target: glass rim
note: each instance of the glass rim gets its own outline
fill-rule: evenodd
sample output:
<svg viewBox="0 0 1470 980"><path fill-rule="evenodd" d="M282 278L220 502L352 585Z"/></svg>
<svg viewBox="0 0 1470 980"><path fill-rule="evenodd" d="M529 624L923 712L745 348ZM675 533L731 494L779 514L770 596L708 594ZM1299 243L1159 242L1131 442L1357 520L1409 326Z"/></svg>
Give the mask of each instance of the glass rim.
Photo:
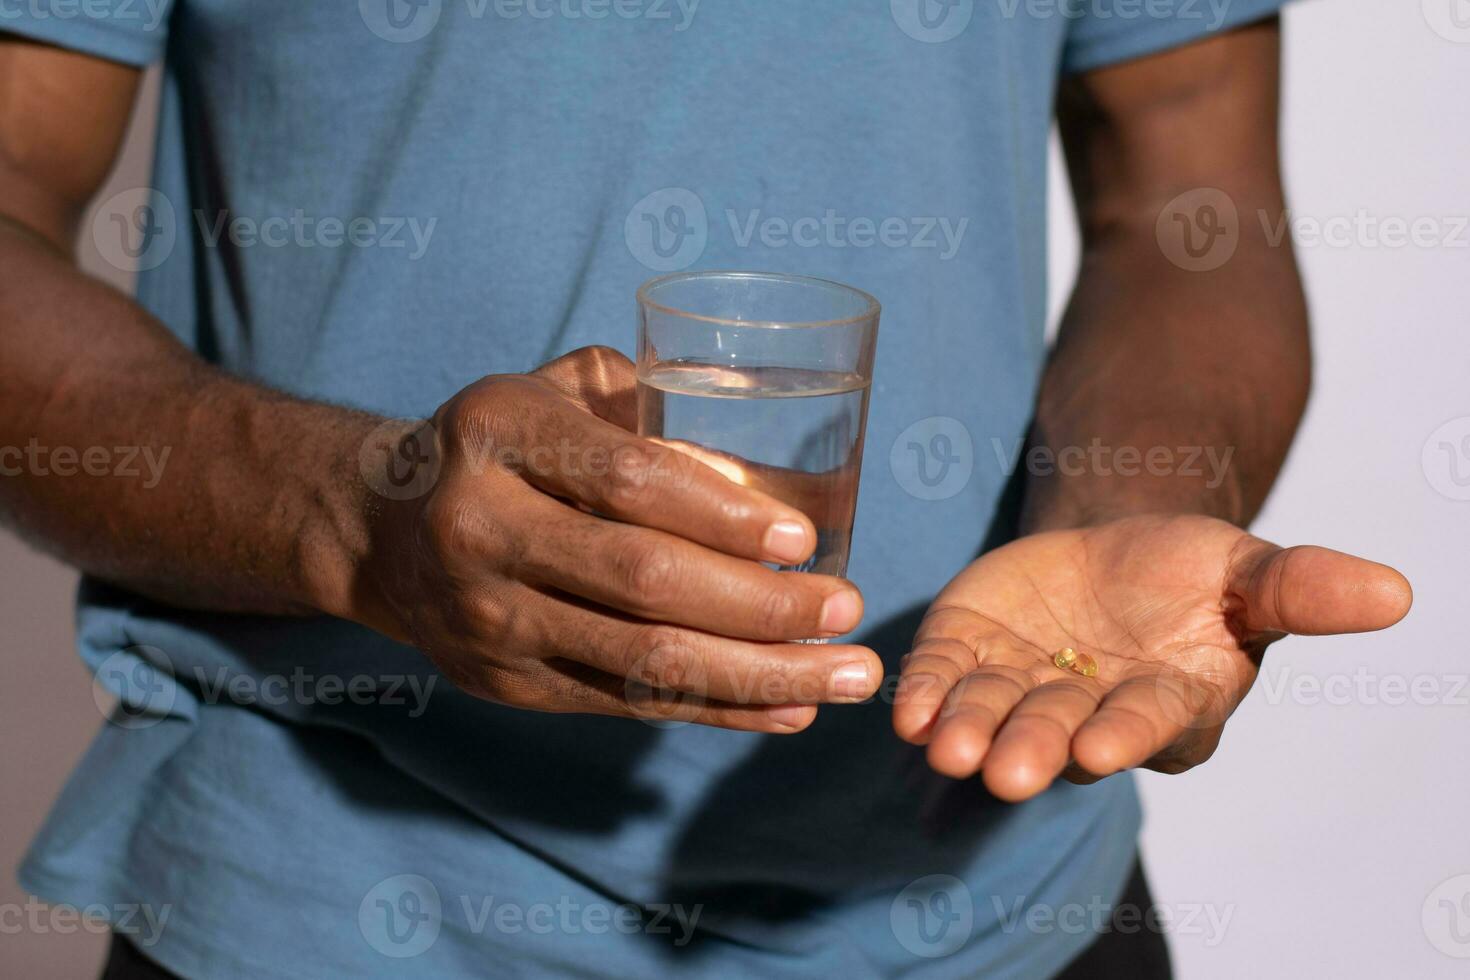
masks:
<svg viewBox="0 0 1470 980"><path fill-rule="evenodd" d="M878 317L881 313L881 304L874 296L858 288L832 280L806 275L771 272L714 270L677 272L657 277L644 283L637 291L636 298L641 306L679 317L725 326L770 329L803 329L845 326ZM671 282L695 279L764 279L834 288L860 298L866 307L862 312L851 316L822 321L780 320L741 320L701 314L660 303L650 298L650 291Z"/></svg>

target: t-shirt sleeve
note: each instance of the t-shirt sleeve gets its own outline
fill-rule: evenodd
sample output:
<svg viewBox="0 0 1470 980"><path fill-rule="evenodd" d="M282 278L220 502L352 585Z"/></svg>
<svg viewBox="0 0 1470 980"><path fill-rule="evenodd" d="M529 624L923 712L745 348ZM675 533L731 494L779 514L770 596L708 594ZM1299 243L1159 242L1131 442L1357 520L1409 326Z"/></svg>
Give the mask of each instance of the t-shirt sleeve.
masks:
<svg viewBox="0 0 1470 980"><path fill-rule="evenodd" d="M1197 40L1273 15L1287 0L1057 0L1060 9L1069 12L1069 25L1062 55L1063 73L1075 73L1138 57Z"/></svg>
<svg viewBox="0 0 1470 980"><path fill-rule="evenodd" d="M170 14L175 0L25 0L18 2L0 1L0 33L9 33L125 64L145 66L161 59L166 41Z"/></svg>

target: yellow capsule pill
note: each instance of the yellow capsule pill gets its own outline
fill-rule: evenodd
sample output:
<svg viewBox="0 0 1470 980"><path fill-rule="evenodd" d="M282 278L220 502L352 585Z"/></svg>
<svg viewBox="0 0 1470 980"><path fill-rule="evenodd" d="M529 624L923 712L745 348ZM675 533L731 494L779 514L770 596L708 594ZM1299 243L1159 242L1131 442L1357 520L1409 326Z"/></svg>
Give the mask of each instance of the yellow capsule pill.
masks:
<svg viewBox="0 0 1470 980"><path fill-rule="evenodd" d="M1057 651L1054 657L1054 663L1058 668L1065 669L1071 669L1079 657L1072 647L1064 647Z"/></svg>
<svg viewBox="0 0 1470 980"><path fill-rule="evenodd" d="M1094 658L1084 653L1077 656L1076 660L1071 669L1087 677L1093 677L1097 675L1098 671L1098 666Z"/></svg>

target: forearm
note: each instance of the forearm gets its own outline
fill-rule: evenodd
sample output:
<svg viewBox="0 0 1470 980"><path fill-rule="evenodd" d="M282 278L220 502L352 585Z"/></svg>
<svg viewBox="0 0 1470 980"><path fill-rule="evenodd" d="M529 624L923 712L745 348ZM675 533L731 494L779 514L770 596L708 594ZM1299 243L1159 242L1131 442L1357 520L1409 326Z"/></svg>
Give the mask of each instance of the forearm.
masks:
<svg viewBox="0 0 1470 980"><path fill-rule="evenodd" d="M1024 524L1028 530L1096 523L1114 517L1150 511L1201 513L1245 525L1259 509L1282 463L1305 404L1311 378L1306 309L1289 239L1269 234L1285 210L1278 157L1279 25L1271 18L1154 56L1065 79L1058 89L1057 114L1084 241L1079 277L1042 384L1031 442L1048 458L1087 451L1082 466L1029 467Z"/></svg>
<svg viewBox="0 0 1470 980"><path fill-rule="evenodd" d="M0 521L83 571L170 603L222 611L297 614L348 609L354 563L367 547L366 515L373 501L358 472L359 450L381 420L366 414L295 399L240 380L204 363L128 298L87 277L41 240L0 222L0 413Z"/></svg>
<svg viewBox="0 0 1470 980"><path fill-rule="evenodd" d="M1087 524L1129 514L1157 511L1203 513L1245 526L1259 509L1283 462L1306 401L1310 380L1310 355L1305 305L1289 245L1272 245L1244 207L1237 252L1221 268L1197 273L1175 267L1163 256L1149 221L1113 227L1085 252L1078 282L1043 382L1030 444L1044 449L1036 458L1056 466L1029 466L1024 523L1028 530Z"/></svg>

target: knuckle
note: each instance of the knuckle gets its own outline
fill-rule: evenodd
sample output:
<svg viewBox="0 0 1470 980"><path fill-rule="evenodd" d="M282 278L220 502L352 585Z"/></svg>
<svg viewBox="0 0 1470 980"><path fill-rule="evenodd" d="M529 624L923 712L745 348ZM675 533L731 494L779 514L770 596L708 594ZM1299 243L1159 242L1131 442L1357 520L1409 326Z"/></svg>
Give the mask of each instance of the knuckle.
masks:
<svg viewBox="0 0 1470 980"><path fill-rule="evenodd" d="M602 482L603 495L607 504L616 509L625 509L638 503L648 488L653 471L646 455L634 446L622 446L611 454L611 464Z"/></svg>
<svg viewBox="0 0 1470 980"><path fill-rule="evenodd" d="M782 633L815 625L818 606L807 602L804 596L783 584L774 584L758 598L756 611L760 618L760 623L771 630Z"/></svg>
<svg viewBox="0 0 1470 980"><path fill-rule="evenodd" d="M473 501L458 495L441 493L434 496L425 505L421 525L424 539L431 553L443 559L479 551L481 522Z"/></svg>
<svg viewBox="0 0 1470 980"><path fill-rule="evenodd" d="M729 525L738 525L752 520L760 516L745 490L734 483L729 483L728 488L720 487L717 491L717 509L720 520Z"/></svg>
<svg viewBox="0 0 1470 980"><path fill-rule="evenodd" d="M457 456L476 462L494 460L513 467L515 458L501 459L501 455L519 445L522 435L533 428L540 386L529 378L519 375L498 375L481 380L442 408L437 422Z"/></svg>
<svg viewBox="0 0 1470 980"><path fill-rule="evenodd" d="M488 596L480 596L466 601L465 618L476 636L490 640L499 640L518 632L522 614L515 605L503 602L496 598Z"/></svg>
<svg viewBox="0 0 1470 980"><path fill-rule="evenodd" d="M590 345L573 352L578 361L600 374L625 359L618 351L608 345Z"/></svg>
<svg viewBox="0 0 1470 980"><path fill-rule="evenodd" d="M652 624L638 629L632 638L630 679L654 688L680 686L692 679L693 650L682 632L676 628L660 624Z"/></svg>
<svg viewBox="0 0 1470 980"><path fill-rule="evenodd" d="M498 665L490 665L482 671L479 686L482 697L508 706L536 710L545 710L543 694L536 683L514 671Z"/></svg>
<svg viewBox="0 0 1470 980"><path fill-rule="evenodd" d="M987 673L997 681L1020 692L1026 692L1035 686L1035 677L1027 670L1007 664L995 664L989 666Z"/></svg>
<svg viewBox="0 0 1470 980"><path fill-rule="evenodd" d="M616 558L617 574L627 593L644 607L659 606L669 600L675 592L680 571L678 560L659 545L637 542L622 548Z"/></svg>
<svg viewBox="0 0 1470 980"><path fill-rule="evenodd" d="M501 377L490 377L476 383L441 408L436 421L439 427L457 448L467 443L474 443L482 439L488 434L489 420L494 414L499 401L498 394L502 386Z"/></svg>

